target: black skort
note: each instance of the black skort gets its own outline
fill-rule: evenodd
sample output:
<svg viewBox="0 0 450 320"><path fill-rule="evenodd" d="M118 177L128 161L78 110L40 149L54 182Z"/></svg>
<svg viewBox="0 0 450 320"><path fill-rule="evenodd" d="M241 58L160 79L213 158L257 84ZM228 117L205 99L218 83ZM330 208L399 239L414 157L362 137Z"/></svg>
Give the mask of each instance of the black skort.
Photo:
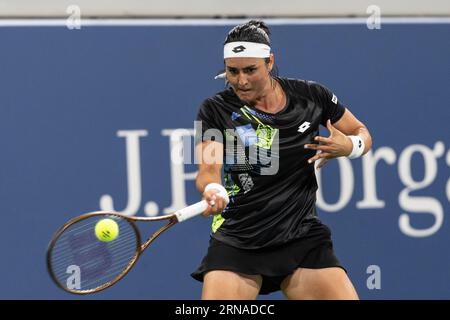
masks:
<svg viewBox="0 0 450 320"><path fill-rule="evenodd" d="M324 224L318 222L311 225L310 229L301 237L285 244L279 246L260 249L240 249L221 242L213 238L210 239L208 251L199 268L190 275L195 279L203 283L203 277L208 271L217 270L225 270L250 275L261 275L263 279L260 294L268 294L280 290L280 286L283 280L298 268L308 268L315 269L331 267L339 267L346 271L334 254L330 229Z"/></svg>

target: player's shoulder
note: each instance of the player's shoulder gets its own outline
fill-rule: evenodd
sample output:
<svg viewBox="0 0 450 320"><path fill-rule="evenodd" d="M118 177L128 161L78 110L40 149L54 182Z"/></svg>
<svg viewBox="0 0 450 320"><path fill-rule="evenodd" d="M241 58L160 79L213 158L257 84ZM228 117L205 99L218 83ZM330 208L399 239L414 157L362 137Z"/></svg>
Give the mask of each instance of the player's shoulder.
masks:
<svg viewBox="0 0 450 320"><path fill-rule="evenodd" d="M334 96L333 92L325 85L321 83L314 80L309 80L289 78L281 78L295 94L302 96L305 98L315 101L324 99L328 99L329 97Z"/></svg>
<svg viewBox="0 0 450 320"><path fill-rule="evenodd" d="M325 85L316 81L310 80L308 81L308 85L312 91L317 93L327 92L331 92L331 90Z"/></svg>
<svg viewBox="0 0 450 320"><path fill-rule="evenodd" d="M280 81L289 94L300 96L307 99L312 99L318 87L321 87L321 84L310 80L295 78L281 77L276 78Z"/></svg>
<svg viewBox="0 0 450 320"><path fill-rule="evenodd" d="M314 80L301 79L297 78L279 77L278 79L283 82L289 87L296 90L301 92L310 93L312 89L313 90L315 91L324 90L328 90L326 86Z"/></svg>
<svg viewBox="0 0 450 320"><path fill-rule="evenodd" d="M217 108L221 108L229 103L234 99L233 95L231 91L232 90L228 88L228 89L218 92L212 96L208 97L204 99L201 105L202 108L207 108L211 109Z"/></svg>

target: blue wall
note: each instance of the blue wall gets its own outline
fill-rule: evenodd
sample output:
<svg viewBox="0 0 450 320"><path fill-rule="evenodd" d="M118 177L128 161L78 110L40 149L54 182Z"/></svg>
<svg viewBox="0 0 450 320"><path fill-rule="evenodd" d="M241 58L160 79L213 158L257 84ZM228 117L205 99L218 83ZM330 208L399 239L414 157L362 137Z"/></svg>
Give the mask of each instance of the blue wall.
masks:
<svg viewBox="0 0 450 320"><path fill-rule="evenodd" d="M151 201L157 203L159 215L175 201L171 177L175 174L170 161L169 137L162 134L164 129L192 128L197 109L202 100L223 88L223 82L211 79L222 67L222 42L230 26L143 26L139 27L84 27L80 30L69 30L63 27L0 28L0 214L1 277L0 298L47 299L110 299L198 299L202 286L188 275L195 269L206 251L210 221L201 217L177 226L157 240L157 245L150 247L127 277L112 288L94 296L81 298L63 292L52 283L46 272L45 255L47 245L54 231L70 218L82 213L101 209L100 198L107 193L113 197L115 210L122 211L128 203L125 138L117 136L118 131L146 130L147 134L139 139L142 189L138 215L143 215L145 204ZM386 24L379 30L368 30L365 25L273 25L272 46L281 75L319 81L330 88L371 131L374 141L372 156L383 157L373 171L361 160L331 162L321 172L320 218L332 228L337 254L347 268L361 298L368 299L450 298L450 257L447 246L450 240L448 216L450 196L449 168L450 164L449 91L450 24ZM187 203L197 202L199 198L192 179L175 186ZM370 290L367 284L375 276L370 266L379 266L381 287ZM402 214L410 217L411 233L398 225ZM433 228L423 236L413 235L414 231ZM196 171L194 164L183 167L186 173ZM335 211L327 207L340 201L342 205ZM364 198L367 205L362 209L358 205ZM283 298L277 292L267 298ZM350 179L347 163L355 177ZM346 200L344 190L351 194Z"/></svg>

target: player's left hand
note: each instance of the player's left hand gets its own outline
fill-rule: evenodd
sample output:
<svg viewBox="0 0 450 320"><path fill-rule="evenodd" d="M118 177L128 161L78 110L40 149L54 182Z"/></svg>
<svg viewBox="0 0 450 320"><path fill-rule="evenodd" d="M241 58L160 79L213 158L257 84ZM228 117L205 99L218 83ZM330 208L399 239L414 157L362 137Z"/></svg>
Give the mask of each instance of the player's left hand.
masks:
<svg viewBox="0 0 450 320"><path fill-rule="evenodd" d="M327 121L327 128L330 133L329 137L316 136L314 140L319 142L319 144L304 144L306 149L318 150L320 152L308 160L309 163L313 163L318 160L322 159L317 167L319 169L327 163L329 159L336 158L342 156L348 156L351 152L353 147L351 139L332 125L330 120Z"/></svg>

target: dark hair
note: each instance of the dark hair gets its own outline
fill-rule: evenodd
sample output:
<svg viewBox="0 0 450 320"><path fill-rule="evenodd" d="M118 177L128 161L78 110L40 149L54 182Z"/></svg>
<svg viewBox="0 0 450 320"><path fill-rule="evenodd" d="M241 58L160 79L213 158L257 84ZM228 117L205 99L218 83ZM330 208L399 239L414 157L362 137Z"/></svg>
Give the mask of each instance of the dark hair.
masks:
<svg viewBox="0 0 450 320"><path fill-rule="evenodd" d="M260 43L265 44L270 46L270 41L269 34L270 36L270 31L267 25L262 21L252 20L244 24L239 25L230 30L225 40L224 44L232 42L242 41Z"/></svg>
<svg viewBox="0 0 450 320"><path fill-rule="evenodd" d="M238 42L242 41L249 42L261 43L270 46L270 37L269 39L270 32L269 28L263 21L257 20L251 20L244 24L239 25L230 30L225 40L224 45L231 42ZM272 77L278 76L278 69L275 65L270 73ZM266 64L268 64L270 60L270 57L265 59Z"/></svg>

